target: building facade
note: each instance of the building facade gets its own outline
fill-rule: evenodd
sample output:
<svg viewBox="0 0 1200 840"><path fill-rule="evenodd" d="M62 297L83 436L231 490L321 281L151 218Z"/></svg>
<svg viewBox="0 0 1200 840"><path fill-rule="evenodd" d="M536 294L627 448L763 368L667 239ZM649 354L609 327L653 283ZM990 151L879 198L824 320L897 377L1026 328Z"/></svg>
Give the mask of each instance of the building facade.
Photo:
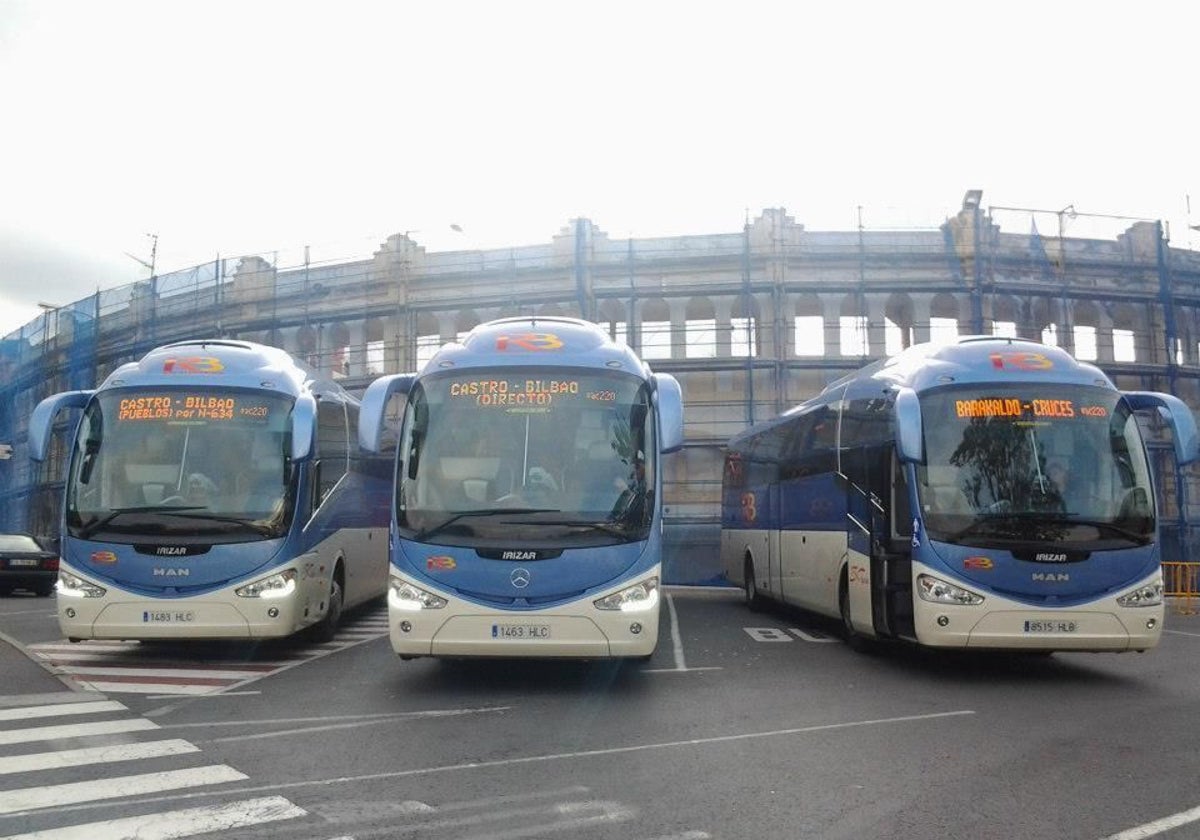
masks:
<svg viewBox="0 0 1200 840"><path fill-rule="evenodd" d="M573 315L599 322L660 370L676 375L684 389L687 444L668 464L669 582L709 583L719 574L716 552L723 445L732 435L807 398L847 372L914 343L965 334L997 334L1044 340L1097 363L1124 390L1163 390L1200 408L1200 253L1171 247L1160 222L1134 221L1112 240L1004 232L972 191L957 214L933 230L808 231L781 209L767 209L737 232L649 239L613 239L588 219L575 219L547 244L482 251L429 252L407 235L393 235L369 259L282 267L279 260L258 255L221 261L96 294L45 314L0 342L0 441L14 445L13 459L0 462L0 529L55 533L67 451L59 434L42 466L28 461L25 426L36 403L51 392L95 387L115 367L169 341L208 337L241 338L279 346L340 377L356 393L380 374L418 369L437 347L491 318L520 314ZM1190 471L1170 468L1164 431L1152 428L1168 552L1190 559L1199 490Z"/></svg>

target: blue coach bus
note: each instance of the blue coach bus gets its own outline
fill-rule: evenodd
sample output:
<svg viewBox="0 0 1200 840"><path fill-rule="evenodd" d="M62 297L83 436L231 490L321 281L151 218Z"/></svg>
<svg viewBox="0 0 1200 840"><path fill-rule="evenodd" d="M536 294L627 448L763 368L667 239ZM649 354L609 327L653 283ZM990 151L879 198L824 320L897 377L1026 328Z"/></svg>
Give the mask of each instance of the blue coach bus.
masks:
<svg viewBox="0 0 1200 840"><path fill-rule="evenodd" d="M65 392L40 402L29 425L33 459L44 459L57 413L66 408L83 409L73 435L63 512L57 617L69 639L195 639L284 637L306 628L317 638L331 637L344 609L384 595L387 575L385 537L390 466L361 457L357 447L358 402L337 384L281 350L247 342L216 340L169 344L115 370L97 390Z"/></svg>
<svg viewBox="0 0 1200 840"><path fill-rule="evenodd" d="M596 325L569 318L504 319L477 326L459 343L444 345L420 373L385 377L374 382L364 395L360 426L361 446L379 453L388 415L399 419L390 556L389 617L391 646L402 657L649 657L657 643L662 551L662 454L681 448L683 435L681 390L673 376L653 373L626 345L614 343Z"/></svg>
<svg viewBox="0 0 1200 840"><path fill-rule="evenodd" d="M728 446L723 479L721 554L726 575L743 587L752 609L768 598L843 620L849 641L858 647L880 638L904 639L933 647L1097 651L1145 650L1159 642L1164 612L1153 479L1135 412L1154 408L1173 428L1175 455L1181 465L1198 457L1194 416L1180 400L1162 393L1121 393L1101 371L1055 348L1017 339L969 337L947 345L918 345L831 384L820 395L734 438Z"/></svg>

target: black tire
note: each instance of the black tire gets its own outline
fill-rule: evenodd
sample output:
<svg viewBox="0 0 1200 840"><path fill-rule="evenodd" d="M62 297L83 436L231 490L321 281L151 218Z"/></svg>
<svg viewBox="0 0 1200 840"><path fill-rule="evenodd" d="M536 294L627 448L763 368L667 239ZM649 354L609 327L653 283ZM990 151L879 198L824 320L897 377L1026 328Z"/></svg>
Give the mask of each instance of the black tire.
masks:
<svg viewBox="0 0 1200 840"><path fill-rule="evenodd" d="M312 627L311 634L312 640L318 642L328 642L333 640L340 622L343 608L343 595L341 585L336 575L331 582L331 586L327 610L324 617Z"/></svg>
<svg viewBox="0 0 1200 840"><path fill-rule="evenodd" d="M765 606L765 599L757 587L752 560L747 556L744 565L744 581L745 601L746 605L751 611L758 612L762 611Z"/></svg>

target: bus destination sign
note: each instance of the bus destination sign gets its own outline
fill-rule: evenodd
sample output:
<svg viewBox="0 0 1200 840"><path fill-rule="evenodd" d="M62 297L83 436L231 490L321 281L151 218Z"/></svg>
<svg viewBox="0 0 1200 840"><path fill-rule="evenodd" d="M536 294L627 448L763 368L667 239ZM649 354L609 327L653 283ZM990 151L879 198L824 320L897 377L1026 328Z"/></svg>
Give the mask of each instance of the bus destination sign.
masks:
<svg viewBox="0 0 1200 840"><path fill-rule="evenodd" d="M979 398L955 400L955 412L957 418L1018 418L1029 417L1049 419L1070 419L1078 416L1091 417L1108 417L1108 411L1105 407L1096 405L1077 406L1073 400L1065 399L1034 399L1006 398Z"/></svg>
<svg viewBox="0 0 1200 840"><path fill-rule="evenodd" d="M117 418L118 422L133 421L152 421L167 422L190 421L231 421L236 419L246 421L265 421L270 413L270 407L262 401L227 395L220 396L195 393L122 398L119 403Z"/></svg>

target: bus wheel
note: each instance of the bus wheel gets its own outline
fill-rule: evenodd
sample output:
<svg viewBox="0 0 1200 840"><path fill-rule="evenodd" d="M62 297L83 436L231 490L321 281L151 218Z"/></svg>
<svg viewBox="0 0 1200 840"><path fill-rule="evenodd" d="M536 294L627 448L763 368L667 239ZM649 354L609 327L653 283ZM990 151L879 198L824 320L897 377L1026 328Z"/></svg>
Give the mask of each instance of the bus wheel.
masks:
<svg viewBox="0 0 1200 840"><path fill-rule="evenodd" d="M343 602L343 594L339 580L335 576L331 582L328 607L325 616L312 628L312 637L315 642L330 642L334 637L341 617Z"/></svg>
<svg viewBox="0 0 1200 840"><path fill-rule="evenodd" d="M744 574L745 604L751 610L757 612L762 610L765 604L765 600L758 589L756 583L752 560L748 556L745 561Z"/></svg>
<svg viewBox="0 0 1200 840"><path fill-rule="evenodd" d="M856 652L869 652L871 646L869 639L861 634L854 628L851 615L847 577L843 574L842 580L839 590L839 609L843 625L844 639L847 645Z"/></svg>

